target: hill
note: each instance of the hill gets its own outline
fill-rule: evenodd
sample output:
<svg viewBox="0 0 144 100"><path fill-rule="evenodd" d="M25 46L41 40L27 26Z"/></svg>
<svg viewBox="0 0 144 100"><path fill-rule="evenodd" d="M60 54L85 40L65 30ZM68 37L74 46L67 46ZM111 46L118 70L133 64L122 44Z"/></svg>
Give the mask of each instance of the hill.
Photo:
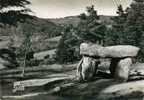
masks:
<svg viewBox="0 0 144 100"><path fill-rule="evenodd" d="M24 35L23 32L27 33L32 32L32 38L31 38L34 50L37 52L45 50L54 49L55 45L53 48L53 42L54 41L49 41L50 38L54 39L53 38L61 35L62 26L64 25L73 24L75 26L77 26L80 21L80 18L77 16L70 16L62 18L52 19L48 19L40 18L33 16L33 18L31 19L27 19L25 23L17 23L19 24L15 27L10 26L6 25L7 26L0 27L0 36L3 37L3 36L8 38L2 38L0 44L2 44L2 47L6 46L4 45L9 45L8 43L12 44L15 47L19 47L22 43L24 39ZM100 15L100 21L107 24L111 24L112 22L111 17L112 19L112 16L108 16ZM13 44L12 42L13 40Z"/></svg>
<svg viewBox="0 0 144 100"><path fill-rule="evenodd" d="M45 34L50 37L54 37L60 34L60 33L57 32L60 30L60 26L55 24L55 23L52 22L48 20L41 18L39 18L34 16L30 19L25 19L27 20L23 23L20 23L20 22L16 25L18 26L11 27L13 26L5 25L6 26L2 25L0 28L1 32L0 30L0 35L12 35L14 32L14 34L19 33L16 35L20 35L22 32L23 31L29 32L30 30L27 29L27 27L25 27L25 24L33 29L30 29L36 34L43 34L41 33Z"/></svg>
<svg viewBox="0 0 144 100"><path fill-rule="evenodd" d="M58 25L68 25L69 24L76 25L80 22L80 18L77 16L70 16L62 18L58 18L48 19L48 20Z"/></svg>
<svg viewBox="0 0 144 100"><path fill-rule="evenodd" d="M48 20L58 25L66 25L71 24L75 26L80 22L80 18L77 16L69 16L67 17L62 18L48 19ZM114 16L112 16L100 15L100 20L105 23L107 24L111 24L112 22L111 18Z"/></svg>
<svg viewBox="0 0 144 100"><path fill-rule="evenodd" d="M6 37L1 39L0 40L0 44L2 44L2 47L7 46L8 46L8 42L9 43L15 47L19 47L22 43L24 39L24 33L28 33L32 32L32 36L31 39L34 46L36 50L34 51L39 51L40 49L40 51L44 49L47 49L45 45L46 44L48 40L47 39L55 37L61 35L61 33L62 27L60 25L56 25L56 24L46 19L40 18L33 16L33 18L31 19L26 19L25 23L20 23L20 21L17 25L17 26L2 25L2 27L0 27L0 36L2 37ZM42 45L45 47L41 48L37 46L36 47L36 43L40 44L44 44Z"/></svg>

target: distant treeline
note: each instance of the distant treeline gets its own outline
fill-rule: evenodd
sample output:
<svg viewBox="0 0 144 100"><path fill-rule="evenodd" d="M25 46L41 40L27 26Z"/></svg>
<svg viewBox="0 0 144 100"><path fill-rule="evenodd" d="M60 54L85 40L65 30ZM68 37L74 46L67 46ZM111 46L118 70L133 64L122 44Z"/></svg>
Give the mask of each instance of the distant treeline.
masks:
<svg viewBox="0 0 144 100"><path fill-rule="evenodd" d="M53 37L58 36L62 33L60 33L61 31L61 27L57 25L52 22L48 21L50 20L38 18L33 16L32 19L29 19L29 18L22 23L23 22L18 22L16 26L12 26L7 24L8 25L5 25L1 23L2 28L1 26L0 29L0 35L7 35L7 36L11 35L16 34L20 36L22 36L23 32L24 31L28 32L26 33L33 32L33 34L40 35L44 35L49 38ZM29 27L31 28L29 29L26 28ZM24 27L26 26L27 26L28 27Z"/></svg>

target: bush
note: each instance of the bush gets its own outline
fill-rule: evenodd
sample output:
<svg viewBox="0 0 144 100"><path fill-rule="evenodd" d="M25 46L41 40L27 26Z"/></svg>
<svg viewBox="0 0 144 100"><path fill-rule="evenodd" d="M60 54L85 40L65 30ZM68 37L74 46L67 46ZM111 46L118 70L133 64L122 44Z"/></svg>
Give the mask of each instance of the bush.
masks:
<svg viewBox="0 0 144 100"><path fill-rule="evenodd" d="M62 64L65 63L77 61L79 58L79 53L76 52L79 52L78 47L79 49L79 45L81 41L79 40L77 36L74 35L78 33L77 32L76 28L75 28L71 25L68 26L67 25L64 29L63 33L64 33L61 39L57 48L56 55L56 60L57 62Z"/></svg>

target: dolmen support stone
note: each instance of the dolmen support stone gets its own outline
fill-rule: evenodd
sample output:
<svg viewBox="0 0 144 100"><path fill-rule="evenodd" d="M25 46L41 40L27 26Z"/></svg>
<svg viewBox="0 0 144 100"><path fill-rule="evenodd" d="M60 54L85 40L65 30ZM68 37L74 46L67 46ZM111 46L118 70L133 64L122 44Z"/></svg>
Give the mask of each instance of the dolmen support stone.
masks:
<svg viewBox="0 0 144 100"><path fill-rule="evenodd" d="M88 80L92 78L95 73L98 66L100 60L98 59L105 58L111 58L110 71L112 75L113 75L116 80L121 81L126 81L128 80L129 72L131 66L133 62L132 63L132 59L136 57L140 49L137 47L130 45L122 45L110 46L104 47L100 45L89 43L82 43L80 46L80 53L83 57L77 68L78 78L81 80Z"/></svg>
<svg viewBox="0 0 144 100"><path fill-rule="evenodd" d="M99 63L99 61L96 61L98 60L87 56L84 56L79 63L77 68L77 72L78 80L82 81L85 80L90 80L96 73L97 67Z"/></svg>

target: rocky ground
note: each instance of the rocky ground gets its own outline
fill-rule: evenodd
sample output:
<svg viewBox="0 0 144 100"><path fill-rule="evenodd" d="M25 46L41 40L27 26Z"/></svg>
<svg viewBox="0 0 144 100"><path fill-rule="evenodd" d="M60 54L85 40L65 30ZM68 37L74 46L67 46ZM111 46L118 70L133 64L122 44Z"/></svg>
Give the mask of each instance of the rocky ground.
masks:
<svg viewBox="0 0 144 100"><path fill-rule="evenodd" d="M144 96L144 82L143 80L144 76L142 72L144 72L144 64L136 63L138 64L133 65L132 69L131 70L131 74L128 82L122 83L117 82L111 77L110 76L108 70L107 72L108 67L104 67L105 72L102 72L102 66L98 73L93 80L92 80L88 82L83 82L81 83L75 80L76 70L76 64L63 66L59 65L45 66L41 67L41 69L37 68L27 68L26 71L26 75L27 77L31 76L31 78L31 79L24 78L26 79L18 78L15 77L20 76L20 72L19 74L20 69L14 70L7 70L0 71L1 77L1 93L2 100L48 100L46 99L55 100L143 100ZM14 82L29 81L33 82L36 79L35 84L39 84L39 86L32 86L33 84L30 86L26 87L24 91L19 91L14 93L12 92L13 84L9 84ZM42 83L41 79L45 79L47 81L42 81L46 84L40 84ZM60 80L59 79L66 77L70 77ZM58 78L58 80L53 80L51 79ZM4 71L8 74L6 76L4 73ZM12 75L10 73L16 73ZM32 78L34 74L35 78ZM51 81L48 81L49 78ZM9 78L8 76L9 73ZM40 75L39 77L37 76ZM13 76L13 81L12 79ZM6 83L3 82L5 81Z"/></svg>

